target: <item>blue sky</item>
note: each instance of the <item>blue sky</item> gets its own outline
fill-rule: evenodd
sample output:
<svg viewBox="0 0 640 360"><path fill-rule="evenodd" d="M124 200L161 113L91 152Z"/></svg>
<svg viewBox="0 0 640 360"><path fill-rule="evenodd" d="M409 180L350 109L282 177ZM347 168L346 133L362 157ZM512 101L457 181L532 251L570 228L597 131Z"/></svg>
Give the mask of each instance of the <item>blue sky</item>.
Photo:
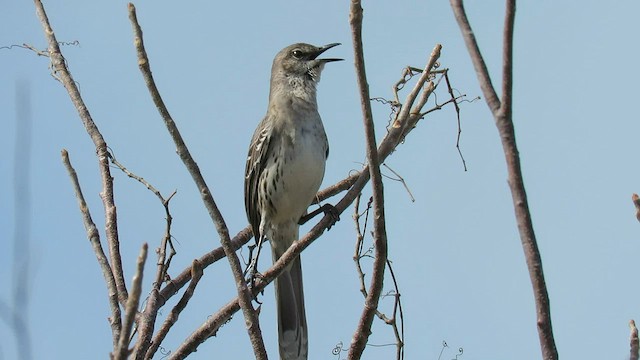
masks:
<svg viewBox="0 0 640 360"><path fill-rule="evenodd" d="M560 357L569 359L602 358L624 359L628 353L628 320L640 318L638 277L639 229L630 197L640 190L636 137L640 130L633 104L637 102L639 2L520 2L516 19L514 63L514 118L523 171L550 296L554 331ZM450 345L443 358L450 358L463 346L465 359L536 359L540 357L532 293L513 213L501 145L485 101L462 103L462 149L470 171L464 171L456 150L456 117L451 107L426 117L386 163L405 178L416 199L413 203L399 182L385 182L389 252L402 294L407 359L437 359L443 339ZM319 44L343 42L330 53L347 61L327 65L319 89L319 104L331 146L324 187L344 178L364 160L362 124L354 73L347 1L301 4L293 1L247 2L141 2L136 3L156 83L211 189L233 235L246 226L242 190L244 163L251 133L266 110L270 64L276 52L295 41ZM85 233L70 183L60 159L60 149L68 149L96 223L103 225L99 175L93 147L63 87L49 75L48 60L21 48L0 49L0 188L5 190L0 200L0 300L11 299L11 260L14 223L13 165L16 126L15 83L29 84L33 127L29 186L31 197L31 264L29 313L34 359L106 358L111 346L106 288ZM138 71L126 3L73 1L44 3L59 41L80 43L62 48L91 114L118 160L166 194L179 191L171 202L177 251L171 274L177 274L195 258L219 245L218 237L154 107ZM436 42L444 45L440 64L449 69L454 88L472 98L481 94L473 69L447 1L412 1L364 2L364 45L371 96L388 97L404 66L423 66ZM338 342L349 343L363 304L352 259L355 235L349 209L340 222L302 254L312 359L335 359L330 352ZM138 250L144 241L155 249L164 231L164 210L152 193L113 169L126 278L130 281ZM236 293L226 261L208 267L191 304L163 346L169 351ZM503 2L467 1L467 10L495 84L499 84ZM5 2L0 13L0 46L26 43L44 50L46 43L31 2ZM251 358L251 350L240 313L201 348L192 358ZM260 319L268 352L274 359L277 353L272 289L267 289ZM0 359L16 358L16 348L7 326L0 324ZM393 343L392 329L376 321L370 344ZM389 113L384 105L373 103L378 139L383 136ZM392 359L394 347L368 347L365 359ZM154 261L150 256L145 279L150 280ZM383 310L390 311L390 300L384 300Z"/></svg>

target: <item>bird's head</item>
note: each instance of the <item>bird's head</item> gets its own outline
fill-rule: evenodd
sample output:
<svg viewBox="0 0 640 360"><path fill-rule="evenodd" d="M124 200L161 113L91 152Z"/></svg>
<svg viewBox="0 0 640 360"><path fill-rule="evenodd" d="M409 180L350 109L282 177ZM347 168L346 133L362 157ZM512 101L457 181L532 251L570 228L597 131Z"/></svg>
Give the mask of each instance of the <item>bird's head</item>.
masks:
<svg viewBox="0 0 640 360"><path fill-rule="evenodd" d="M340 44L334 43L319 47L303 43L298 43L289 46L280 51L276 56L274 60L272 72L279 75L283 75L288 78L300 78L317 83L320 79L320 74L325 64L329 62L340 61L344 59L330 58L317 58L327 50Z"/></svg>

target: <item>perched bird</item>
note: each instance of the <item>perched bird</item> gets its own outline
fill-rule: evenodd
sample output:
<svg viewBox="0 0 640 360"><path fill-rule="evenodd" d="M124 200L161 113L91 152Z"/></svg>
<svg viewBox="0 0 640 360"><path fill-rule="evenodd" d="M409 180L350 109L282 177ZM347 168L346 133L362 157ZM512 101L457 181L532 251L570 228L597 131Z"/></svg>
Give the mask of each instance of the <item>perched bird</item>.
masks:
<svg viewBox="0 0 640 360"><path fill-rule="evenodd" d="M274 263L299 237L299 221L306 212L322 182L329 150L326 134L317 108L316 87L325 64L343 59L318 59L322 53L340 44L335 43L319 47L298 42L283 49L276 56L272 65L269 100L267 113L255 131L250 145L245 174L245 205L248 218L258 245L258 254L265 238L270 240ZM299 257L275 280L275 289L278 319L279 351L281 360L307 359L308 349L308 338L305 314L301 262ZM257 255L251 266L257 266Z"/></svg>

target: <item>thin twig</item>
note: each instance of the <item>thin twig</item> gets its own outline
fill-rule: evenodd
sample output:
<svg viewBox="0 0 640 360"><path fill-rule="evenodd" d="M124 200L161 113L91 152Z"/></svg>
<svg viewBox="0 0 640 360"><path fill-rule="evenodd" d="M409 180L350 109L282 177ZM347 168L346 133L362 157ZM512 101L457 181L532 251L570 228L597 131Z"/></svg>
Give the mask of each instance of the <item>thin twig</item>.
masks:
<svg viewBox="0 0 640 360"><path fill-rule="evenodd" d="M155 279L153 286L156 290L160 289L161 285L165 279L172 259L176 253L172 243L171 227L173 218L169 207L170 201L177 192L175 190L166 200L156 188L143 178L133 173L117 160L113 154L109 153L111 163L117 167L129 177L141 183L155 195L159 199L163 206L165 211L166 221L165 233L160 246L157 250L158 256L157 266L158 266ZM171 250L167 260L167 248L168 246Z"/></svg>
<svg viewBox="0 0 640 360"><path fill-rule="evenodd" d="M453 102L457 117L457 122L458 130L456 140L456 147L463 165L464 171L467 171L466 161L465 160L460 147L460 142L462 130L461 123L460 112L460 108L457 101ZM450 95L450 99L457 99L453 92L453 88L451 85L448 75L448 71L444 73L444 77L446 81L448 91Z"/></svg>
<svg viewBox="0 0 640 360"><path fill-rule="evenodd" d="M81 189L76 171L71 165L68 152L63 149L61 153L63 162L71 179L72 184L82 216L88 239L92 246L99 265L100 265L107 288L109 303L112 315L109 320L112 329L113 345L115 349L119 340L122 327L121 320L121 311L119 305L117 296L118 292L114 276L106 255L101 245L99 232L91 217L90 212Z"/></svg>
<svg viewBox="0 0 640 360"><path fill-rule="evenodd" d="M355 200L354 208L354 212L352 216L355 224L356 235L355 250L353 258L356 268L361 294L366 298L368 294L365 283L365 275L362 268L361 259L370 257L371 247L364 253L364 234L366 234L369 215L372 205L373 200L371 197L367 204L366 209L360 212L360 196ZM396 359L399 360L403 359L404 353L404 338L403 315L399 288L395 274L393 270L391 261L387 260L387 267L391 275L394 286L394 303L391 317L376 309L375 315L386 324L392 327L396 341ZM364 225L360 226L360 220L364 215ZM398 311L400 322L400 330L398 327ZM372 344L367 345L372 346Z"/></svg>
<svg viewBox="0 0 640 360"><path fill-rule="evenodd" d="M411 113L415 114L419 114L422 106L426 103L426 99L430 93L427 93L424 102L420 101L423 105L413 108L413 104L418 95L423 89L424 84L432 78L432 70L437 63L438 57L439 59L442 46L438 43L433 50L423 71L416 84L407 97L398 115L397 120L402 133L405 133L408 126L406 120Z"/></svg>
<svg viewBox="0 0 640 360"><path fill-rule="evenodd" d="M361 193L356 199L354 203L354 213L352 217L355 223L356 239L353 259L356 266L356 270L358 277L359 287L360 291L364 298L368 297L366 288L364 271L362 269L361 259L364 257L363 252L364 234L366 231L369 213L373 199L371 197L366 208L363 212L365 215L364 225L361 227L359 219L362 216L360 212L360 207Z"/></svg>
<svg viewBox="0 0 640 360"><path fill-rule="evenodd" d="M113 180L111 176L109 166L107 145L102 135L94 122L71 74L68 69L54 32L50 24L41 0L34 0L37 14L43 27L45 36L49 44L48 50L54 72L68 92L72 102L79 114L85 128L94 143L98 159L103 188L101 193L105 214L105 227L110 256L112 270L117 288L117 295L120 303L125 305L127 298L127 293L122 266L119 245L117 222L117 215L113 192Z"/></svg>
<svg viewBox="0 0 640 360"><path fill-rule="evenodd" d="M390 272L395 291L394 296L394 301L393 314L391 320L391 325L393 329L396 338L397 354L397 359L400 360L404 359L404 319L401 299L401 295L395 274L392 265L391 261L387 261L387 267ZM398 318L400 321L400 329L398 329ZM397 316L399 313L399 317Z"/></svg>
<svg viewBox="0 0 640 360"><path fill-rule="evenodd" d="M409 195L411 201L415 203L415 199L410 189L406 183L405 179L390 167L388 165L383 163L382 165L396 176L396 178L391 177L386 175L382 175L392 180L401 182L403 186Z"/></svg>
<svg viewBox="0 0 640 360"><path fill-rule="evenodd" d="M144 46L142 30L138 22L134 5L129 3L129 16L132 24L134 35L134 41L138 57L138 64L151 96L166 126L176 145L177 152L200 191L203 201L220 237L220 240L234 277L241 307L243 311L246 326L256 358L261 359L267 359L266 352L260 329L258 316L252 305L253 296L249 290L243 276L240 262L231 245L231 241L226 224L200 171L198 166L192 157L176 125L164 103L160 95L152 75L148 58Z"/></svg>
<svg viewBox="0 0 640 360"><path fill-rule="evenodd" d="M129 177L139 182L143 185L155 195L159 198L160 201L164 203L166 200L156 188L143 178L135 174L130 171L122 164L116 159L114 155L110 152L108 155L111 163L117 167L124 173Z"/></svg>

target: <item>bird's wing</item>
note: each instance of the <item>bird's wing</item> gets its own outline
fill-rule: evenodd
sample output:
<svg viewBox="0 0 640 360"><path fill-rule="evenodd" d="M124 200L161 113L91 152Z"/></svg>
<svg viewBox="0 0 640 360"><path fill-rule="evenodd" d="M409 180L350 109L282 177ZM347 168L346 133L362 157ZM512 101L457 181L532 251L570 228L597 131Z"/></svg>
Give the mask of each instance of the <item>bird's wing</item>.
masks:
<svg viewBox="0 0 640 360"><path fill-rule="evenodd" d="M249 150L245 172L245 207L248 218L253 230L256 241L260 239L260 227L261 215L258 202L259 180L266 165L268 155L271 147L272 127L273 122L265 117L261 122L254 133Z"/></svg>

